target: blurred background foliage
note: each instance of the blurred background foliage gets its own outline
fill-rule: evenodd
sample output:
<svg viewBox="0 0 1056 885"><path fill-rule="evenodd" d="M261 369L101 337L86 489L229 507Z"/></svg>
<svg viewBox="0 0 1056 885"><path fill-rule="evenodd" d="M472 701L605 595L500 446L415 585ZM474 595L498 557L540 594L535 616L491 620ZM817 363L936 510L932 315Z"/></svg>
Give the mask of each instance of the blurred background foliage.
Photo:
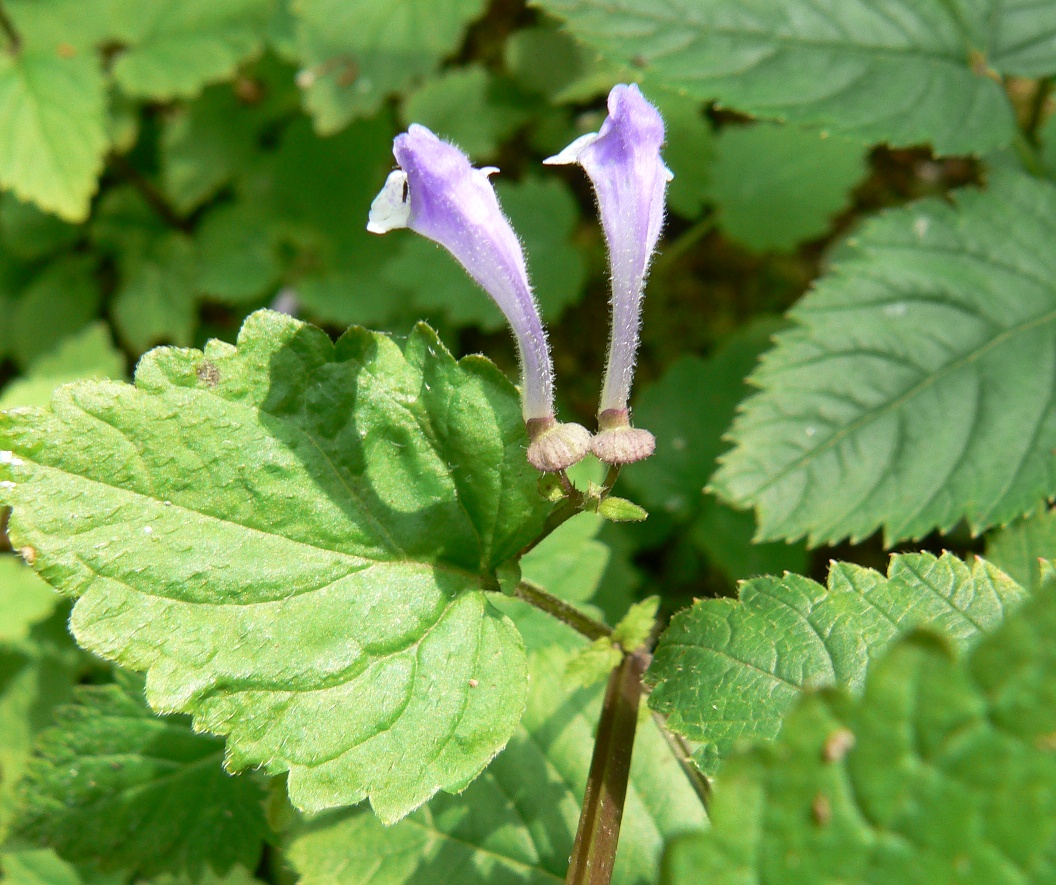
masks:
<svg viewBox="0 0 1056 885"><path fill-rule="evenodd" d="M414 120L461 145L478 165L496 165L499 196L521 238L552 341L564 418L592 423L608 329L606 250L587 181L576 169L544 169L539 162L604 119L604 96L613 83L636 80L663 111L668 127L667 161L674 172L667 225L647 289L635 419L659 438L656 457L625 472L620 488L652 513L645 525L600 527L605 573L596 604L616 618L631 600L661 590L668 613L699 597L732 594L739 579L787 569L822 578L832 556L882 568L887 558L879 539L810 551L800 544L752 544L754 519L703 493L750 372L788 309L820 273L832 246L868 213L982 179L987 163L961 157L936 159L927 149L869 148L838 134L761 121L668 90L644 64L616 65L601 60L542 11L519 0L92 0L2 0L0 12L0 218L0 409L43 404L57 385L80 378L128 378L141 354L157 345L200 346L210 337L233 340L246 314L268 305L338 332L355 323L404 335L416 320L428 320L456 355L481 351L514 375L515 353L499 312L444 251L413 234L374 237L365 231L367 208L392 166L391 138ZM0 601L19 598L19 615L0 636L0 792L17 778L34 730L47 721L46 711L96 671L62 630L66 612L12 552L0 525ZM1032 91L1018 96L1013 82L1009 91L1042 136L1039 163L1056 176L1056 137ZM966 532L930 546L973 550ZM987 157L990 164L1019 163L1013 151Z"/></svg>

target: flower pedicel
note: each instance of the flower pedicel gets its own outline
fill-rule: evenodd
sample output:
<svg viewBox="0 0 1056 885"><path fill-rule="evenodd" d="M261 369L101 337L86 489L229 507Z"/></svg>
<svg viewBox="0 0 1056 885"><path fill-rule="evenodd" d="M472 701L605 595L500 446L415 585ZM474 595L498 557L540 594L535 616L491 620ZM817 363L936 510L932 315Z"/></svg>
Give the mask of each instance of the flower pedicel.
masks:
<svg viewBox="0 0 1056 885"><path fill-rule="evenodd" d="M522 372L522 413L530 438L528 461L540 471L558 472L581 460L589 450L591 436L581 425L556 421L553 405L553 368L547 339L528 279L522 247L500 207L488 176L498 171L493 166L477 170L459 149L445 142L421 125L411 125L407 132L396 137L393 152L400 168L392 172L370 208L368 230L379 234L405 226L445 247L497 304L511 326L517 342Z"/></svg>

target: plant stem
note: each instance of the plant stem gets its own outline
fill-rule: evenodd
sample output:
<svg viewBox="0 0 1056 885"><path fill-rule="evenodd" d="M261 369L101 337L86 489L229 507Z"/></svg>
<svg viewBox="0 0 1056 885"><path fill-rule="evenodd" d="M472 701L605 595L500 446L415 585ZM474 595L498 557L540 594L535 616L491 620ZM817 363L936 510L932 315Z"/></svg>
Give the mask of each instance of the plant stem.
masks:
<svg viewBox="0 0 1056 885"><path fill-rule="evenodd" d="M538 536L522 548L517 555L518 559L532 550L562 524L582 510L582 497L577 491L575 496L566 498L562 504L554 509L546 520Z"/></svg>
<svg viewBox="0 0 1056 885"><path fill-rule="evenodd" d="M590 617L532 582L522 580L517 586L514 593L516 597L551 615L592 641L612 635L612 630L606 625Z"/></svg>
<svg viewBox="0 0 1056 885"><path fill-rule="evenodd" d="M608 885L613 870L629 776L642 687L641 677L646 665L647 656L632 654L626 656L609 678L602 710L578 829L566 878L566 885Z"/></svg>
<svg viewBox="0 0 1056 885"><path fill-rule="evenodd" d="M17 54L20 51L22 44L21 38L2 3L0 1L0 30L6 38L9 44L8 50L13 54Z"/></svg>
<svg viewBox="0 0 1056 885"><path fill-rule="evenodd" d="M116 153L111 155L110 162L120 175L128 181L168 226L185 233L189 233L193 228L190 222L179 215L173 208L158 188L145 176L122 156Z"/></svg>

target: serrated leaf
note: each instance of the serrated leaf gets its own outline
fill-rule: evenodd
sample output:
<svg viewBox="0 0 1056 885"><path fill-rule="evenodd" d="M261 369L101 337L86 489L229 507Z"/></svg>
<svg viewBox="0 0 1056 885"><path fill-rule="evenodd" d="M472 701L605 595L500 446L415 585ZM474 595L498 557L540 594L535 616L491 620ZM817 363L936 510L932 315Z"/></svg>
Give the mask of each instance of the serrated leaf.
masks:
<svg viewBox="0 0 1056 885"><path fill-rule="evenodd" d="M237 347L213 341L202 351L157 349L140 361L135 385L84 383L60 389L49 410L0 415L0 448L11 451L0 477L16 485L0 494L14 508L9 531L15 545L35 547L35 566L50 582L79 599L72 618L73 632L85 647L148 675L148 699L156 711L192 713L197 728L228 736L228 765L289 772L289 792L296 805L310 811L369 799L383 821L395 821L441 789L462 790L505 743L520 717L525 687L523 644L514 626L491 607L483 590L495 589L493 570L537 535L551 507L535 491L536 474L524 459L525 434L516 390L482 357L455 362L428 327L418 327L402 348L385 336L354 329L335 346L322 331L264 310L246 320Z"/></svg>
<svg viewBox="0 0 1056 885"><path fill-rule="evenodd" d="M120 22L120 31L129 47L118 55L111 71L115 81L131 97L159 100L195 97L207 84L231 77L240 63L260 52L272 5L271 0L154 0L148 5L134 4Z"/></svg>
<svg viewBox="0 0 1056 885"><path fill-rule="evenodd" d="M125 678L119 684L78 688L72 704L55 710L54 725L39 736L19 790L20 805L10 831L13 839L55 849L67 862L99 864L104 871L117 869L140 878L164 873L185 873L197 879L207 867L223 875L236 864L255 869L267 830L264 813L265 786L253 775L231 776L223 772L224 741L193 732L187 719L155 717L143 698L141 682Z"/></svg>
<svg viewBox="0 0 1056 885"><path fill-rule="evenodd" d="M532 283L543 317L549 321L556 320L567 307L581 299L587 269L582 254L570 241L578 216L577 203L565 184L556 179L546 180L528 178L519 183L497 182L496 189L502 206L523 243ZM401 291L415 308L447 317L455 325L477 325L490 332L505 326L505 320L495 304L450 255L425 239L408 236L398 257L388 263L382 272L384 281L394 290Z"/></svg>
<svg viewBox="0 0 1056 885"><path fill-rule="evenodd" d="M64 56L54 53L26 51L16 54L0 53L0 186L12 189L18 197L71 222L83 221L88 215L90 199L95 192L107 145L105 88L98 62L89 55Z"/></svg>
<svg viewBox="0 0 1056 885"><path fill-rule="evenodd" d="M623 661L623 652L615 646L612 638L606 636L598 639L581 649L568 661L564 676L566 684L571 687L589 687L606 679L609 675Z"/></svg>
<svg viewBox="0 0 1056 885"><path fill-rule="evenodd" d="M706 192L716 205L718 223L725 233L755 250L791 250L797 243L825 234L834 215L846 206L851 188L866 174L865 152L860 144L840 137L819 137L817 133L790 126L761 123L748 126L726 126L715 140L715 157Z"/></svg>
<svg viewBox="0 0 1056 885"><path fill-rule="evenodd" d="M65 383L87 378L122 378L125 373L125 358L113 345L108 327L103 321L98 321L60 341L54 348L32 362L24 375L17 378L0 392L0 411L19 407L48 405L55 388Z"/></svg>
<svg viewBox="0 0 1056 885"><path fill-rule="evenodd" d="M747 401L730 434L737 447L725 457L711 484L720 495L740 507L755 506L763 539L808 537L811 544L868 536L883 526L887 543L948 529L964 518L976 532L1031 511L1040 499L1056 494L1056 410L1049 368L1056 362L1056 257L1042 245L1056 237L1056 186L1015 174L995 175L987 191L962 190L953 204L931 199L879 216L850 241L843 260L789 314L800 325L780 335L751 380L763 390ZM1001 412L1000 422L986 419L990 411Z"/></svg>
<svg viewBox="0 0 1056 885"><path fill-rule="evenodd" d="M1044 509L995 533L987 538L986 555L988 560L1004 571L1031 594L1040 587L1042 579L1042 560L1051 561L1056 560L1056 511Z"/></svg>
<svg viewBox="0 0 1056 885"><path fill-rule="evenodd" d="M0 644L28 639L30 627L47 619L55 610L61 598L56 592L17 557L9 555L0 555Z"/></svg>
<svg viewBox="0 0 1056 885"><path fill-rule="evenodd" d="M440 796L394 827L384 828L370 815L353 812L321 819L296 835L288 854L304 885L426 885L457 880L461 885L531 885L564 881L590 762L591 745L602 692L601 687L571 691L562 681L569 653L551 644L551 648L531 655L531 678L527 711L509 746L465 793L458 797ZM629 885L655 881L658 847L674 832L697 829L705 823L702 808L652 722L645 719L638 729L627 802L613 877L613 885Z"/></svg>
<svg viewBox="0 0 1056 885"><path fill-rule="evenodd" d="M656 624L660 600L660 596L650 596L632 606L613 630L612 639L619 643L625 651L632 652L644 644L651 636Z"/></svg>
<svg viewBox="0 0 1056 885"><path fill-rule="evenodd" d="M535 4L566 19L573 33L614 61L643 68L647 75L696 98L719 101L752 114L842 132L868 143L881 141L900 146L930 142L939 154L980 152L1011 141L1016 129L1011 108L997 74L1035 76L1056 70L1052 39L1056 29L1056 12L1031 0L986 0L972 5L900 0L880 6L870 0L785 0L747 5L739 0L674 0L660 5L652 0L535 0Z"/></svg>
<svg viewBox="0 0 1056 885"><path fill-rule="evenodd" d="M739 599L706 599L676 616L660 638L646 679L655 686L648 702L653 709L667 715L669 727L704 745L697 756L705 770L713 773L738 739L776 737L783 716L805 691L834 685L859 693L869 664L901 635L915 627L941 631L960 647L976 642L984 631L992 629L1024 598L1024 591L1004 574L980 559L969 566L952 555L906 554L893 557L886 578L875 571L847 563L833 563L826 588L798 574L754 579L741 584Z"/></svg>
<svg viewBox="0 0 1056 885"><path fill-rule="evenodd" d="M428 127L441 137L457 144L466 154L477 160L493 156L499 144L530 118L532 109L511 88L510 84L492 75L481 65L474 64L443 72L406 96L401 109L405 126L416 122Z"/></svg>
<svg viewBox="0 0 1056 885"><path fill-rule="evenodd" d="M300 81L305 89L305 102L321 135L332 134L357 117L374 115L389 94L404 91L412 82L436 69L441 59L457 50L465 27L485 10L484 0L409 0L391 5L369 0L302 0L293 8L297 19L297 44L306 70Z"/></svg>
<svg viewBox="0 0 1056 885"><path fill-rule="evenodd" d="M1051 638L1056 626L1056 597L1048 586L959 662L938 638L918 634L902 641L872 667L860 699L833 690L803 699L786 720L776 745L749 751L729 761L711 803L711 831L677 840L665 855L663 883L725 885L756 882L822 885L887 882L926 885L937 882L1048 883L1056 870L1056 759L1051 748L1056 726L1056 654Z"/></svg>
<svg viewBox="0 0 1056 885"><path fill-rule="evenodd" d="M79 332L97 316L101 300L101 294L96 277L96 258L88 254L66 256L46 264L19 295L10 317L13 355L21 365L26 366L54 349L70 336Z"/></svg>

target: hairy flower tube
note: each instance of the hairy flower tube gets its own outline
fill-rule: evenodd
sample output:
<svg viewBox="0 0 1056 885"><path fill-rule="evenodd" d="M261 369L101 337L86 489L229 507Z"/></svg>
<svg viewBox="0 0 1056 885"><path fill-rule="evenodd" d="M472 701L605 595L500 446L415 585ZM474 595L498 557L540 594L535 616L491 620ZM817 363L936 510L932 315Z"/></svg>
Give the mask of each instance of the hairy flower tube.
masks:
<svg viewBox="0 0 1056 885"><path fill-rule="evenodd" d="M595 456L610 464L630 463L652 455L656 441L650 432L631 427L628 404L638 348L641 306L645 280L664 220L666 187L672 176L659 155L665 136L663 120L655 107L645 99L636 84L614 86L608 97L608 115L598 132L584 135L544 163L582 165L595 190L610 259L612 323L606 370L598 412L599 432L591 443Z"/></svg>
<svg viewBox="0 0 1056 885"><path fill-rule="evenodd" d="M584 457L590 446L590 433L580 425L559 423L554 416L552 362L546 336L530 286L521 244L501 209L489 176L499 170L492 167L476 169L458 148L441 140L427 128L416 124L395 138L393 151L400 169L392 172L370 208L368 230L379 234L405 226L446 248L497 304L512 328L518 346L522 377L522 412L530 437L528 460L538 469L550 472L564 470Z"/></svg>

